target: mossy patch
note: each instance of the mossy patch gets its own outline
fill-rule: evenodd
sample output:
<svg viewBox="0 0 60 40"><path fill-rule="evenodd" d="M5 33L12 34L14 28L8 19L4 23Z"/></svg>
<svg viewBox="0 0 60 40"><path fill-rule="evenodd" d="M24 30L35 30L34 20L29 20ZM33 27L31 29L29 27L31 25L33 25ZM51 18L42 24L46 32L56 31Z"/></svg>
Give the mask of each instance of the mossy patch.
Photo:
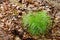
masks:
<svg viewBox="0 0 60 40"><path fill-rule="evenodd" d="M23 16L23 21L24 27L27 27L27 31L32 35L36 35L45 34L47 31L49 27L50 29L49 25L51 24L51 19L49 15L48 16L46 11L40 11L38 12L29 12L28 14L24 15Z"/></svg>

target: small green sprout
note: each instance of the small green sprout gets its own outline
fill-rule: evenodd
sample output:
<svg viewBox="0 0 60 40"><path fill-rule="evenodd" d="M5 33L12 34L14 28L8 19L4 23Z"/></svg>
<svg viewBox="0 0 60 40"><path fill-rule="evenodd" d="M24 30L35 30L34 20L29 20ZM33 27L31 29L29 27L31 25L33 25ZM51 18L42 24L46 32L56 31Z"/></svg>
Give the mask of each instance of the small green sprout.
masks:
<svg viewBox="0 0 60 40"><path fill-rule="evenodd" d="M27 26L27 31L32 35L36 35L45 34L46 33L48 29L50 24L51 24L51 19L49 15L48 16L46 11L40 11L38 12L29 12L28 14L24 15L23 16L23 23L26 28Z"/></svg>

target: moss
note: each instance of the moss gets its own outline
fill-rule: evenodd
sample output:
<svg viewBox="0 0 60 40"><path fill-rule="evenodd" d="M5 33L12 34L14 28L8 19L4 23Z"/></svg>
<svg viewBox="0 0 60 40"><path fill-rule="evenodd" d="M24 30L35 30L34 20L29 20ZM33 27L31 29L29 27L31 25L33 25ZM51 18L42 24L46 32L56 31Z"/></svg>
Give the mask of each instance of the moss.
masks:
<svg viewBox="0 0 60 40"><path fill-rule="evenodd" d="M10 2L18 6L22 7L22 4L18 2L20 1L16 0L9 0Z"/></svg>
<svg viewBox="0 0 60 40"><path fill-rule="evenodd" d="M14 13L12 14L18 15L18 11L15 9L11 11Z"/></svg>
<svg viewBox="0 0 60 40"><path fill-rule="evenodd" d="M49 27L50 29L49 25L51 24L51 19L49 15L48 16L46 11L40 11L38 12L34 12L36 13L32 12L27 13L29 14L23 15L23 21L24 27L26 27L28 32L32 35L36 35L45 34L47 31Z"/></svg>

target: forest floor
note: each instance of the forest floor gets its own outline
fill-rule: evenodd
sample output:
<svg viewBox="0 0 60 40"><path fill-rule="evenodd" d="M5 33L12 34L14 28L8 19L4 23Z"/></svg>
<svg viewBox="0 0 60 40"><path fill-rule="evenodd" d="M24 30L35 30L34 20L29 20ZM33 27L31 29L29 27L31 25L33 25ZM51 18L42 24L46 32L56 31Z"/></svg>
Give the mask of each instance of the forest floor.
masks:
<svg viewBox="0 0 60 40"><path fill-rule="evenodd" d="M10 1L5 1L5 2L3 2L0 4L0 40L60 40L60 6L59 5L57 5L59 2L56 2L57 4L55 5L55 3L53 3L53 1L50 2L50 1L41 1L41 0L35 0L35 1L32 0L32 1L30 0L30 1L24 1L24 0L21 1L16 1L16 3L13 0L12 1L10 0ZM22 15L23 15L29 11L40 11L40 10L46 10L50 16L52 21L52 26L51 26L52 28L49 30L48 34L44 35L44 36L40 36L40 37L33 37L29 35L29 34L25 31L25 29L23 29L23 27L22 27L22 21L21 20L22 20ZM52 3L51 3L52 2Z"/></svg>

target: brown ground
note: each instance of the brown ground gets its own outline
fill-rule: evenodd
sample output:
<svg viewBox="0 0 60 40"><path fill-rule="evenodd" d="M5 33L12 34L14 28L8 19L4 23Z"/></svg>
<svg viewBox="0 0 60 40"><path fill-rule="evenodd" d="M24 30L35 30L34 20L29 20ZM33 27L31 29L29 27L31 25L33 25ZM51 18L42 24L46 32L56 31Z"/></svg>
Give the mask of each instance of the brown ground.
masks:
<svg viewBox="0 0 60 40"><path fill-rule="evenodd" d="M20 2L16 1L17 2L13 1L10 0L10 2L8 1L4 1L6 2L1 1L0 8L0 40L60 40L60 9L59 8L60 6L56 5L55 6L55 2L54 4L51 0L51 2L47 1L36 0L32 1L34 0L27 1L29 0L25 1L27 0L23 1L25 0L20 1L22 0L18 1ZM51 17L52 22L53 20L52 24L53 22L52 27L49 31L48 34L47 34L44 36L40 36L39 38L37 37L33 37L28 34L25 30L25 29L22 28L22 24L21 19L22 21L22 15L23 15L29 11L40 11L41 10L46 10L49 14ZM56 2L57 4L59 3L57 2Z"/></svg>

